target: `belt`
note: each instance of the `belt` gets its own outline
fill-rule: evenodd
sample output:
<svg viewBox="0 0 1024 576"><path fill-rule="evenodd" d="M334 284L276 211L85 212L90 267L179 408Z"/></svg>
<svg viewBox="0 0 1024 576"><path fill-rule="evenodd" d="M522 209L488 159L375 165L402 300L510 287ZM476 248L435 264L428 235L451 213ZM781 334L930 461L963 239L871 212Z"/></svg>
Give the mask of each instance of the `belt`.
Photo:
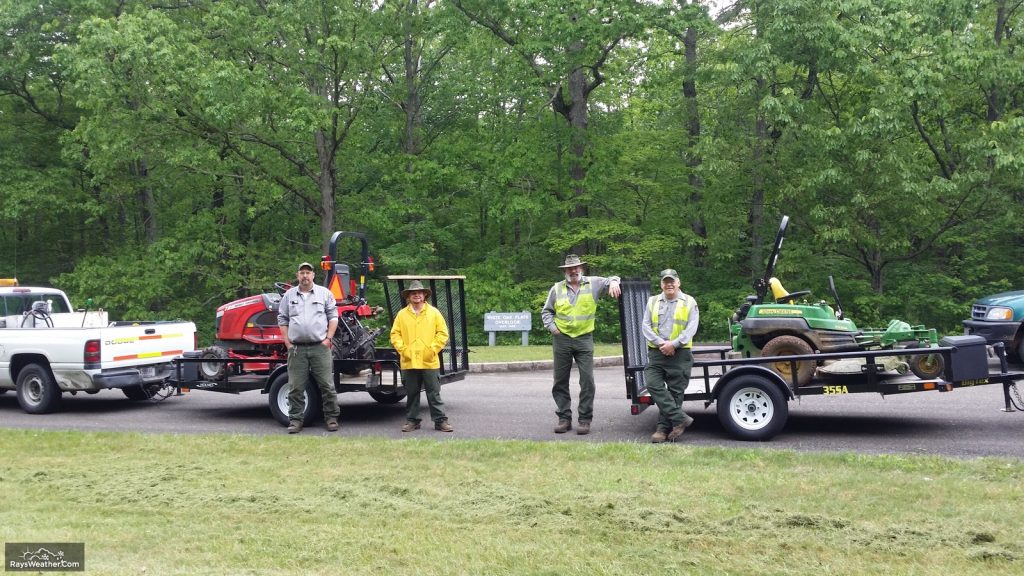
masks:
<svg viewBox="0 0 1024 576"><path fill-rule="evenodd" d="M295 346L309 346L322 345L322 341L317 341L315 342L293 342L292 344Z"/></svg>

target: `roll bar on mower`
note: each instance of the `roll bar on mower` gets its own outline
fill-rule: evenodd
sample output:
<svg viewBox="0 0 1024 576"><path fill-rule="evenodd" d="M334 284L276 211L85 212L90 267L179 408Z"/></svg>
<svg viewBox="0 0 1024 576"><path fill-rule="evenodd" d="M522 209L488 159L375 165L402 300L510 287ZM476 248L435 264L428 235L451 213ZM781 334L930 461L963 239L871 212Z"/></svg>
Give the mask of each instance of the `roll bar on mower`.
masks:
<svg viewBox="0 0 1024 576"><path fill-rule="evenodd" d="M320 264L322 269L326 271L324 286L331 290L339 301L353 296L352 291L361 300L365 300L366 292L366 279L369 273L375 271L375 262L369 254L368 240L365 234L357 232L337 231L331 237L328 248L328 255L323 256ZM360 244L360 257L358 282L354 281L349 264L338 261L338 245L344 238L351 238L357 240Z"/></svg>

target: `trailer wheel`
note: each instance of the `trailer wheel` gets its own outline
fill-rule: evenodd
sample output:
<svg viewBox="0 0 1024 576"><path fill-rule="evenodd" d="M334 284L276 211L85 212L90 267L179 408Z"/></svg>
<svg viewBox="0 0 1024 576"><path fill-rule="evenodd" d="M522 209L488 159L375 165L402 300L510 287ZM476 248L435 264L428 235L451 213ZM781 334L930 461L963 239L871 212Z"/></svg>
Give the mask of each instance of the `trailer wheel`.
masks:
<svg viewBox="0 0 1024 576"><path fill-rule="evenodd" d="M61 394L48 367L37 364L29 364L20 371L16 388L19 405L26 413L35 414L43 414L55 411L58 407L61 399Z"/></svg>
<svg viewBox="0 0 1024 576"><path fill-rule="evenodd" d="M368 394L377 402L383 404L394 404L406 398L406 394L390 393L377 390L367 390Z"/></svg>
<svg viewBox="0 0 1024 576"><path fill-rule="evenodd" d="M804 340L796 336L785 335L774 338L765 344L761 351L761 356L783 356L813 354L811 346ZM797 386L804 386L810 383L816 368L816 363L812 361L801 361L796 363L797 376L796 380ZM766 364L769 368L784 378L789 383L793 382L791 361L779 361Z"/></svg>
<svg viewBox="0 0 1024 576"><path fill-rule="evenodd" d="M738 439L748 441L763 441L771 439L783 428L788 417L788 405L784 396L779 388L765 377L754 375L743 375L727 383L719 396L717 410L720 421L730 434Z"/></svg>
<svg viewBox="0 0 1024 576"><path fill-rule="evenodd" d="M281 372L271 384L269 392L269 407L272 415L282 426L287 426L289 422L289 404L288 400L289 384L287 372ZM307 385L304 395L305 401L303 416L303 425L309 425L319 417L322 410L322 404L319 389L315 383L310 381Z"/></svg>

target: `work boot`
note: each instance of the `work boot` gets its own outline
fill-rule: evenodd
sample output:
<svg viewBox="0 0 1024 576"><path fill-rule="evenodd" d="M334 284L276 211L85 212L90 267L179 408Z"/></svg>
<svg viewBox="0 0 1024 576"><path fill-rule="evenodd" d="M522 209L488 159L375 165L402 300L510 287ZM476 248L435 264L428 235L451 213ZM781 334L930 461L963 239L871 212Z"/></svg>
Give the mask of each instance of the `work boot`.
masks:
<svg viewBox="0 0 1024 576"><path fill-rule="evenodd" d="M664 443L667 439L667 432L662 429L658 429L651 437L651 443Z"/></svg>
<svg viewBox="0 0 1024 576"><path fill-rule="evenodd" d="M334 432L339 430L339 424L337 418L328 418L326 422L326 429L330 432Z"/></svg>
<svg viewBox="0 0 1024 576"><path fill-rule="evenodd" d="M451 426L447 420L442 420L435 423L435 430L443 432L453 432L454 428Z"/></svg>
<svg viewBox="0 0 1024 576"><path fill-rule="evenodd" d="M676 425L667 435L666 440L672 442L682 436L686 428L693 424L693 418L689 416L685 416L683 421Z"/></svg>
<svg viewBox="0 0 1024 576"><path fill-rule="evenodd" d="M591 421L580 421L577 428L576 433L579 435L585 435L590 433L591 425Z"/></svg>
<svg viewBox="0 0 1024 576"><path fill-rule="evenodd" d="M571 420L565 419L560 419L557 426L555 427L554 432L558 434L562 434L565 433L572 428Z"/></svg>
<svg viewBox="0 0 1024 576"><path fill-rule="evenodd" d="M419 421L408 420L402 428L402 432L409 432L420 429L421 425Z"/></svg>
<svg viewBox="0 0 1024 576"><path fill-rule="evenodd" d="M287 430L289 434L293 434L301 432L304 423L300 420L290 420Z"/></svg>

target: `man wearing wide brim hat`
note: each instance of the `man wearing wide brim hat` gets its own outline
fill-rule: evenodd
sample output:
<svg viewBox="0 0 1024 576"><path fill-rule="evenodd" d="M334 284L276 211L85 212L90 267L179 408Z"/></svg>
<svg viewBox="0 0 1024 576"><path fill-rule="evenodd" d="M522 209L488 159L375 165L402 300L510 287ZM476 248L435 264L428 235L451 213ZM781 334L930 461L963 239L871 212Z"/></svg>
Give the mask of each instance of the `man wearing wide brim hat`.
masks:
<svg viewBox="0 0 1024 576"><path fill-rule="evenodd" d="M441 398L439 377L440 363L439 354L448 343L449 333L445 320L440 311L426 301L433 293L418 280L413 280L401 294L407 305L396 314L390 335L391 343L399 355L403 383L407 391L406 422L402 429L403 432L411 432L420 428L420 391L425 390L431 417L436 431L452 432L453 428L448 421Z"/></svg>
<svg viewBox="0 0 1024 576"><path fill-rule="evenodd" d="M644 371L644 381L647 389L659 409L659 419L655 433L651 437L651 442L658 443L677 440L694 420L681 409L686 388L689 383L693 361L692 340L697 330L699 321L699 310L695 299L681 291L679 276L675 269L661 270L660 279L661 293L649 297L640 329L647 341L648 361Z"/></svg>
<svg viewBox="0 0 1024 576"><path fill-rule="evenodd" d="M569 384L571 370L574 360L579 372L580 387L577 434L586 434L590 433L593 416L593 403L596 390L593 375L593 357L594 351L593 334L598 300L605 294L618 298L621 293L619 277L583 276L583 266L587 264L577 254L568 254L560 268L564 272L565 279L552 285L541 313L543 325L552 333L554 365L552 394L556 404L557 425L554 433L564 433L572 428L571 398Z"/></svg>
<svg viewBox="0 0 1024 576"><path fill-rule="evenodd" d="M408 303L409 296L414 292L422 292L424 296L424 299L429 299L432 294L432 291L424 286L420 280L413 280L407 289L402 290L401 295L403 301Z"/></svg>

